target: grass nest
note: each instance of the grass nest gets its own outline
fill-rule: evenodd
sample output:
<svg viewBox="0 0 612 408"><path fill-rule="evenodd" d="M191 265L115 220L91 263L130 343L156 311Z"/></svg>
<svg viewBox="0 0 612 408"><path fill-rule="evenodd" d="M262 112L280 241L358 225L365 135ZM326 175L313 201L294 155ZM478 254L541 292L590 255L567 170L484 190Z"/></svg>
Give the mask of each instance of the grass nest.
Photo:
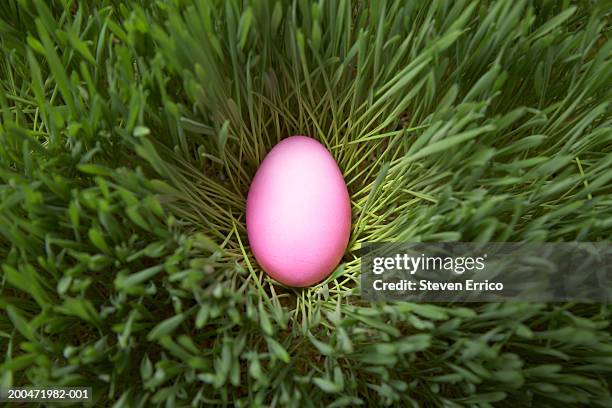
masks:
<svg viewBox="0 0 612 408"><path fill-rule="evenodd" d="M612 233L612 70L609 8L602 2L457 1L453 2L158 1L148 2L105 0L94 2L4 0L0 5L0 353L0 386L90 386L93 392L92 405L135 406L440 406L611 406L612 343L609 305L512 303L467 304L367 303L359 297L360 245L365 242L399 241L607 241ZM353 213L352 234L343 262L326 281L306 289L285 288L266 277L251 255L245 229L245 195L258 164L280 139L301 133L320 140L337 160L349 188Z"/></svg>

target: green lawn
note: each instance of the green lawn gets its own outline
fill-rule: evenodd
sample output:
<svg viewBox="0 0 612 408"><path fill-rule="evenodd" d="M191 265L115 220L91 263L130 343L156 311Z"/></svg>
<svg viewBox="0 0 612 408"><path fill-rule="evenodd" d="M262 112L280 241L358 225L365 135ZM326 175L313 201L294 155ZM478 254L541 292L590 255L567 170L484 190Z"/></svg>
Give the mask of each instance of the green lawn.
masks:
<svg viewBox="0 0 612 408"><path fill-rule="evenodd" d="M429 304L364 302L359 293L361 243L375 241L609 241L612 235L612 4L606 1L503 1L252 1L2 0L0 6L0 386L91 386L96 406L136 407L163 406L380 406L612 406L612 306L596 304ZM340 165L351 195L353 214L352 236L342 264L325 282L303 290L284 287L268 279L251 254L245 228L245 195L258 164L279 139L296 134L311 135L327 146Z"/></svg>

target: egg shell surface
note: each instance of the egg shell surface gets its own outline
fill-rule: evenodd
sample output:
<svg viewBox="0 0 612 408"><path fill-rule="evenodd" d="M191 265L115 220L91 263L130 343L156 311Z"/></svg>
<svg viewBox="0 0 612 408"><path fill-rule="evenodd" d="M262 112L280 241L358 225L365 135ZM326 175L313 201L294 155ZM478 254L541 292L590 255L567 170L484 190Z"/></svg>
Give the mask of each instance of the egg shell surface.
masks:
<svg viewBox="0 0 612 408"><path fill-rule="evenodd" d="M342 174L335 160L326 148L315 139L305 136L291 136L281 141L268 153L255 174L248 193L246 208L247 234L252 251L259 265L275 280L289 286L306 287L321 281L333 271L341 260L348 243L351 224L351 211L349 194Z"/></svg>

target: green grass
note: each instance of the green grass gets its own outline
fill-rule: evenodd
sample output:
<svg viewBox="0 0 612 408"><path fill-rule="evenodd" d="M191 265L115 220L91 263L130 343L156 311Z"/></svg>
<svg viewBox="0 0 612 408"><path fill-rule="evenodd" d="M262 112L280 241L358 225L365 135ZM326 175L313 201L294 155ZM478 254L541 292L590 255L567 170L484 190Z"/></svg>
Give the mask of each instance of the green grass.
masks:
<svg viewBox="0 0 612 408"><path fill-rule="evenodd" d="M363 302L359 295L360 243L371 241L608 241L612 235L612 54L610 1L510 1L482 2L455 1L296 2L264 1L59 1L4 0L0 10L0 386L92 386L96 405L172 407L207 404L234 406L374 406L388 404L411 406L512 406L612 406L612 307L593 304L500 304L460 305ZM302 290L286 288L268 279L253 259L246 237L244 207L250 179L268 150L283 137L295 134L312 135L328 147L344 172L353 204L353 230L343 263L324 283Z"/></svg>

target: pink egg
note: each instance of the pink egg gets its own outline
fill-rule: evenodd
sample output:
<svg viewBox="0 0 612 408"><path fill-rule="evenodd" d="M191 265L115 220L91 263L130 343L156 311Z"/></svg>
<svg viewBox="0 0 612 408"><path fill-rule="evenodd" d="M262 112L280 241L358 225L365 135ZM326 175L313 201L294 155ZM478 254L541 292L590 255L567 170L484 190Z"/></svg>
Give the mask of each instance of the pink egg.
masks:
<svg viewBox="0 0 612 408"><path fill-rule="evenodd" d="M343 176L333 157L321 143L307 136L292 136L281 141L267 155L256 172L248 194L246 208L246 222L249 242L254 255L260 266L274 279L289 286L304 287L320 282L334 270L340 261L348 244L351 224L351 211L349 195Z"/></svg>

